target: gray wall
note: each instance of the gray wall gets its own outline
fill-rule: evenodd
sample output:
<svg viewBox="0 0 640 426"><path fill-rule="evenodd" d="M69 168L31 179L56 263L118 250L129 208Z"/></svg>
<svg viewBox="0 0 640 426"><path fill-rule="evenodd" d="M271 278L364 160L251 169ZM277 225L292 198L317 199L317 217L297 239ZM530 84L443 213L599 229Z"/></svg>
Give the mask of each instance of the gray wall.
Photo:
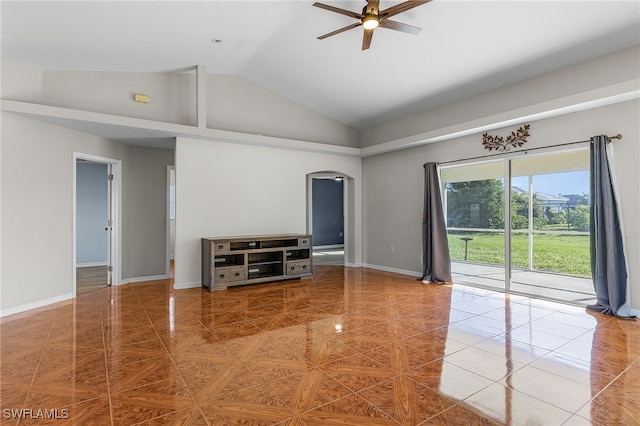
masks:
<svg viewBox="0 0 640 426"><path fill-rule="evenodd" d="M122 271L124 279L143 277L163 276L166 272L167 240L167 165L174 165L174 150L155 149L132 146L128 146L126 159L123 163L123 197L122 244L123 267Z"/></svg>
<svg viewBox="0 0 640 426"><path fill-rule="evenodd" d="M343 194L344 184L342 180L337 181L333 179L313 178L312 183L312 218L313 224L312 229L314 246L339 245L344 244L344 201Z"/></svg>
<svg viewBox="0 0 640 426"><path fill-rule="evenodd" d="M525 114L529 112L536 112L561 107L562 103L557 101L565 97L569 98L626 82L638 78L638 65L640 61L640 47L636 46L627 49L553 72L439 107L427 110L408 117L368 128L361 133L362 148L386 142L447 128L454 128L461 123L470 123L477 126L485 119L494 122L519 110Z"/></svg>
<svg viewBox="0 0 640 426"><path fill-rule="evenodd" d="M207 82L208 86L207 127L211 128L278 137L288 139L354 147L358 147L360 142L358 131L344 124L294 102L238 76L208 76Z"/></svg>
<svg viewBox="0 0 640 426"><path fill-rule="evenodd" d="M73 235L72 224L74 152L122 160L122 276L123 280L152 276L166 276L166 166L173 163L174 151L133 147L2 111L1 148L1 179L2 191L1 224L2 233L1 310L31 307L66 299L72 295L73 269Z"/></svg>
<svg viewBox="0 0 640 426"><path fill-rule="evenodd" d="M484 155L488 153L481 145L482 136L478 129L485 125L510 122L509 127L496 128L488 133L498 135L507 135L523 124L521 117L530 117L531 130L526 147L553 146L569 142L587 140L594 135L603 134L614 135L621 133L624 139L614 142L614 169L619 185L625 234L632 308L640 309L640 225L637 218L640 214L640 193L638 189L637 165L640 161L640 130L638 126L640 103L637 99L640 56L640 47L636 46L519 83L362 131L363 145L379 149L385 141L419 142L442 135L459 135L459 137L363 159L363 260L368 265L420 275L422 249L420 235L423 195L423 164L428 161L443 162ZM608 105L606 100L620 94L628 101ZM578 106L570 114L566 109L571 105Z"/></svg>
<svg viewBox="0 0 640 426"><path fill-rule="evenodd" d="M195 105L193 101L195 94L195 79L187 73L134 73L112 72L62 71L44 71L42 80L43 94L43 103L50 105L131 117L144 118L171 123L195 125ZM142 93L150 96L149 104L133 102L134 93Z"/></svg>
<svg viewBox="0 0 640 426"><path fill-rule="evenodd" d="M108 235L105 229L108 219L108 193L107 164L77 162L76 167L76 264L106 264L108 260Z"/></svg>
<svg viewBox="0 0 640 426"><path fill-rule="evenodd" d="M476 134L461 138L363 159L363 260L365 264L401 271L416 275L420 274L422 253L421 228L423 201L423 164L430 161L440 162L485 155L489 152L482 148L482 134ZM624 138L614 142L614 167L619 185L626 243L632 302L636 310L640 305L640 227L637 219L640 215L640 196L637 173L637 166L640 161L640 130L637 125L640 114L640 101L636 100L532 122L527 147L531 148L585 140L594 135L603 134L614 135L621 132ZM516 129L519 125L489 132L498 135L505 135Z"/></svg>

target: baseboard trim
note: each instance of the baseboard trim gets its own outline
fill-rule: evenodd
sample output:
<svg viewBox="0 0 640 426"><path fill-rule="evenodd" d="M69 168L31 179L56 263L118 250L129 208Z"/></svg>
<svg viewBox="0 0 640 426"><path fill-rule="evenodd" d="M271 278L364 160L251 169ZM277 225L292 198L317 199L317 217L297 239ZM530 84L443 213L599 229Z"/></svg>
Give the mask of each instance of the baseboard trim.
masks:
<svg viewBox="0 0 640 426"><path fill-rule="evenodd" d="M85 262L83 263L77 263L76 266L77 268L88 267L107 266L108 266L108 263L106 262Z"/></svg>
<svg viewBox="0 0 640 426"><path fill-rule="evenodd" d="M191 283L174 283L174 289L176 290L189 289L194 288L198 288L202 287L202 283L200 282L195 282Z"/></svg>
<svg viewBox="0 0 640 426"><path fill-rule="evenodd" d="M0 311L0 317L3 317L46 306L52 304L68 300L73 298L73 293L68 293L63 295L54 297L23 305L12 308L7 309Z"/></svg>
<svg viewBox="0 0 640 426"><path fill-rule="evenodd" d="M394 268L387 267L378 265L367 264L363 264L360 266L367 268L388 272L395 273L403 275L406 275L418 278L423 275L419 272L413 271Z"/></svg>
<svg viewBox="0 0 640 426"><path fill-rule="evenodd" d="M133 283L143 282L148 281L165 280L169 278L169 276L165 274L163 275L149 276L139 277L135 277L124 279L122 279L118 285L123 285Z"/></svg>

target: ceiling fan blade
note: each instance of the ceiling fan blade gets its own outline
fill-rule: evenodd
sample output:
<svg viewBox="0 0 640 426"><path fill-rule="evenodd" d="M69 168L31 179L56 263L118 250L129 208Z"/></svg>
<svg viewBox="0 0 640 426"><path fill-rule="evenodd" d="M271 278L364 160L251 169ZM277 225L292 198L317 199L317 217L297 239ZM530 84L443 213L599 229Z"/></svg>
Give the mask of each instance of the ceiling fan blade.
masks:
<svg viewBox="0 0 640 426"><path fill-rule="evenodd" d="M313 5L313 6L334 12L351 17L357 19L362 19L364 16L360 13L353 12L348 10L321 3L317 2L316 1Z"/></svg>
<svg viewBox="0 0 640 426"><path fill-rule="evenodd" d="M372 29L368 29L370 30L365 29L363 39L362 50L365 50L369 49L371 43L374 30Z"/></svg>
<svg viewBox="0 0 640 426"><path fill-rule="evenodd" d="M379 16L382 18L390 17L409 10L416 7L431 1L432 0L409 0L391 7L381 11Z"/></svg>
<svg viewBox="0 0 640 426"><path fill-rule="evenodd" d="M414 26L395 21L386 19L380 21L379 27L386 28L402 32L411 34L416 35L421 31L421 28Z"/></svg>
<svg viewBox="0 0 640 426"><path fill-rule="evenodd" d="M322 40L324 39L343 32L357 27L362 25L360 21L356 23L352 24L334 31L317 37L317 39Z"/></svg>

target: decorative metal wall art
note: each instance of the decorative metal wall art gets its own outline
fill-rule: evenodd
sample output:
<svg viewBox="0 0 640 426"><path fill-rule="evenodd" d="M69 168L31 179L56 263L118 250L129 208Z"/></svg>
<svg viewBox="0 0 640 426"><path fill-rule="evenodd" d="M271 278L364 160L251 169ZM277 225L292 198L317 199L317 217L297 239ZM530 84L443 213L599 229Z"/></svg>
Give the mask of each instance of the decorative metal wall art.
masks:
<svg viewBox="0 0 640 426"><path fill-rule="evenodd" d="M501 136L494 136L484 132L482 143L485 149L491 151L496 150L500 152L509 151L512 147L515 148L520 147L528 141L526 139L529 135L530 124L526 124L519 128L505 139Z"/></svg>

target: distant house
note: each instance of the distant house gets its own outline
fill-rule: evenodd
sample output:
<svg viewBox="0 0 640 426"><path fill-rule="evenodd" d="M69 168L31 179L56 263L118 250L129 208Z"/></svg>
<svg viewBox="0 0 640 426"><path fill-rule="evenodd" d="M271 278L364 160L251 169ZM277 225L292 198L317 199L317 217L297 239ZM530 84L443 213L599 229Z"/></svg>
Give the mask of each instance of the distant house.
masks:
<svg viewBox="0 0 640 426"><path fill-rule="evenodd" d="M561 196L566 197L569 199L568 204L569 207L575 207L580 204L585 204L584 199L582 203L580 202L584 195L574 194L566 194Z"/></svg>
<svg viewBox="0 0 640 426"><path fill-rule="evenodd" d="M541 192L534 192L536 199L536 204L543 207L549 207L553 211L558 211L565 210L567 206L575 206L580 195L567 195L569 196L555 195L548 194ZM516 186L512 186L512 192L517 192L523 194L527 194L528 192L521 188Z"/></svg>
<svg viewBox="0 0 640 426"><path fill-rule="evenodd" d="M568 204L569 206L570 198L560 195L556 196L544 193L536 192L538 204L544 207L550 207L554 211L560 211L565 209Z"/></svg>

